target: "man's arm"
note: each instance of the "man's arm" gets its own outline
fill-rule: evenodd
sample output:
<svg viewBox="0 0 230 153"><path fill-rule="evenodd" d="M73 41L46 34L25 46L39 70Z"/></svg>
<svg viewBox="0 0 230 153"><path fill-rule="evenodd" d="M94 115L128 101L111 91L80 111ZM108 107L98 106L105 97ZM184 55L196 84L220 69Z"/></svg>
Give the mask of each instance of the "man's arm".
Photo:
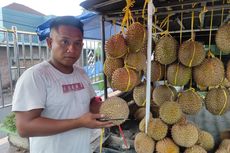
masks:
<svg viewBox="0 0 230 153"><path fill-rule="evenodd" d="M23 137L44 136L52 135L56 134L70 130L82 127L91 128L95 128L110 127L114 125L110 122L101 122L95 119L102 118L104 117L100 114L97 114L87 113L80 117L81 118L59 120L51 119L43 117L40 116L42 111L42 109L35 109L30 111L24 112L15 112L16 114L16 125L19 135Z"/></svg>

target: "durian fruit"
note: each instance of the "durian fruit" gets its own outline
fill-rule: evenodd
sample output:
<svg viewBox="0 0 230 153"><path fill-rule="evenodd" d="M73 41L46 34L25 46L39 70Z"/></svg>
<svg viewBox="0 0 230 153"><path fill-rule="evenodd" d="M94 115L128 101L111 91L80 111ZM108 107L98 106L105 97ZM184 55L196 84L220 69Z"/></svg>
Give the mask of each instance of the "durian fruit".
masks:
<svg viewBox="0 0 230 153"><path fill-rule="evenodd" d="M199 42L195 41L194 41L190 39L190 40L183 42L179 49L178 57L180 62L184 65L188 67L191 67L199 65L204 60L206 53L203 44Z"/></svg>
<svg viewBox="0 0 230 153"><path fill-rule="evenodd" d="M110 38L109 39L105 44L105 49L106 55L107 53L110 57L115 58L120 58L124 56L128 51L128 46L127 46L124 38L122 34L119 33L114 35Z"/></svg>
<svg viewBox="0 0 230 153"><path fill-rule="evenodd" d="M198 145L195 145L191 147L186 149L184 153L207 153L207 151L205 149Z"/></svg>
<svg viewBox="0 0 230 153"><path fill-rule="evenodd" d="M103 102L100 108L100 114L104 114L106 119L114 119L121 118L125 120L111 120L111 123L112 121L114 125L118 125L122 124L128 117L129 115L129 108L127 102L121 98L117 97L114 96L107 99Z"/></svg>
<svg viewBox="0 0 230 153"><path fill-rule="evenodd" d="M177 63L169 65L168 69L167 70L167 79L169 83L175 86L183 86L187 84L191 78L192 71L191 68L183 66L183 65L178 63L178 64Z"/></svg>
<svg viewBox="0 0 230 153"><path fill-rule="evenodd" d="M164 76L165 71L165 67L163 65L156 61L151 61L151 82L153 82L161 80ZM147 64L146 66L145 64L144 71L145 77L147 74Z"/></svg>
<svg viewBox="0 0 230 153"><path fill-rule="evenodd" d="M215 115L222 115L227 111L228 111L230 103L230 96L229 91L225 88L213 88L206 94L205 101L206 109L211 113Z"/></svg>
<svg viewBox="0 0 230 153"><path fill-rule="evenodd" d="M166 137L168 131L168 127L167 124L166 124L159 118L153 118L151 116L148 124L147 133L147 135L157 141L162 139ZM139 124L139 129L141 132L145 132L145 128L146 126L145 121L145 117L144 117Z"/></svg>
<svg viewBox="0 0 230 153"><path fill-rule="evenodd" d="M142 71L136 71L137 76L137 80L135 86L137 86L141 84L142 83L142 79L143 75Z"/></svg>
<svg viewBox="0 0 230 153"><path fill-rule="evenodd" d="M173 101L175 100L177 96L177 92L175 88L171 86L163 85L161 85L157 87L153 90L152 94L152 98L154 103L159 106L165 102L166 101Z"/></svg>
<svg viewBox="0 0 230 153"><path fill-rule="evenodd" d="M147 47L148 41L147 36L144 42L144 46L143 44L142 48L138 51L142 52L147 58ZM155 42L152 38L152 45L151 56L153 52L153 50L155 47Z"/></svg>
<svg viewBox="0 0 230 153"><path fill-rule="evenodd" d="M204 61L199 65L194 68L194 72L193 74L195 82L200 86L205 87L214 87L218 85L220 85L224 78L225 73L224 68L224 66L221 60L215 57L214 58L210 58L204 59Z"/></svg>
<svg viewBox="0 0 230 153"><path fill-rule="evenodd" d="M171 140L173 139L168 138L164 138L164 139L157 142L156 145L156 149L157 153L180 153L179 147Z"/></svg>
<svg viewBox="0 0 230 153"><path fill-rule="evenodd" d="M226 77L230 83L230 59L227 64L226 73Z"/></svg>
<svg viewBox="0 0 230 153"><path fill-rule="evenodd" d="M159 114L160 118L166 123L172 125L170 124L174 124L176 123L181 119L183 114L180 106L177 102L169 101L164 102L160 107L159 112Z"/></svg>
<svg viewBox="0 0 230 153"><path fill-rule="evenodd" d="M220 86L227 87L225 88L230 88L230 81L226 78L224 78L224 79Z"/></svg>
<svg viewBox="0 0 230 153"><path fill-rule="evenodd" d="M146 56L141 52L133 52L128 53L124 61L125 65L130 68L135 69L133 70L139 71L143 70L146 64Z"/></svg>
<svg viewBox="0 0 230 153"><path fill-rule="evenodd" d="M126 36L126 39L125 37L130 52L138 52L144 45L145 40L146 42L146 32L145 28L142 24L138 22L136 22L132 23L127 29Z"/></svg>
<svg viewBox="0 0 230 153"><path fill-rule="evenodd" d="M201 109L202 107L203 100L199 95L197 92L192 89L188 89L190 90L187 90L183 92L178 95L178 103L180 104L182 111L186 114L193 115L197 114Z"/></svg>
<svg viewBox="0 0 230 153"><path fill-rule="evenodd" d="M220 50L221 51L224 53L229 54L230 52L230 44L229 46L230 42L230 23L227 23L225 24L220 27L219 28L216 34L216 44L217 46Z"/></svg>
<svg viewBox="0 0 230 153"><path fill-rule="evenodd" d="M219 147L219 149L224 149L228 151L228 153L230 152L230 139L224 139L221 143Z"/></svg>
<svg viewBox="0 0 230 153"><path fill-rule="evenodd" d="M106 58L105 62L104 63L104 72L107 77L111 78L113 73L116 69L121 68L124 66L124 62L123 59L119 58L114 59L110 58Z"/></svg>
<svg viewBox="0 0 230 153"><path fill-rule="evenodd" d="M145 125L146 115L141 121L139 124L139 129L141 132L145 132ZM153 122L153 120L152 116L149 116L149 123L152 122ZM151 115L151 114L150 113L150 115ZM148 131L147 132L148 134Z"/></svg>
<svg viewBox="0 0 230 153"><path fill-rule="evenodd" d="M133 94L133 98L135 102L138 106L145 106L146 102L146 84L144 83L139 85L135 87L134 86Z"/></svg>
<svg viewBox="0 0 230 153"><path fill-rule="evenodd" d="M155 143L153 139L149 137L143 132L139 132L135 137L134 142L134 147L136 152L139 153L153 153L155 149Z"/></svg>
<svg viewBox="0 0 230 153"><path fill-rule="evenodd" d="M137 73L133 70L129 68L123 67L124 68L119 68L114 71L112 76L111 83L112 88L118 89L118 90L126 92L131 90L136 86L140 79L140 78Z"/></svg>
<svg viewBox="0 0 230 153"><path fill-rule="evenodd" d="M229 151L228 151L224 148L220 148L218 149L217 149L215 153L229 153Z"/></svg>
<svg viewBox="0 0 230 153"><path fill-rule="evenodd" d="M172 137L175 143L180 146L185 147L193 147L191 146L195 145L198 140L198 131L197 127L190 123L179 123L181 124L176 124L172 126L172 130L171 131Z"/></svg>
<svg viewBox="0 0 230 153"><path fill-rule="evenodd" d="M161 37L159 41L156 43L155 52L155 57L156 61L157 61L162 64L166 64L165 65L173 63L177 58L177 54L178 42L172 37L168 35Z"/></svg>
<svg viewBox="0 0 230 153"><path fill-rule="evenodd" d="M199 130L199 135L198 139L197 144L198 145L205 149L207 151L209 151L214 148L215 142L213 137L209 132L201 130L200 132Z"/></svg>
<svg viewBox="0 0 230 153"><path fill-rule="evenodd" d="M142 108L139 108L135 111L134 116L134 117L136 120L140 121L145 117L146 113L146 108L144 107L140 107ZM150 116L152 116L152 114L150 111Z"/></svg>
<svg viewBox="0 0 230 153"><path fill-rule="evenodd" d="M166 137L168 131L168 127L167 124L166 124L159 118L153 118L153 121L151 122L149 122L147 133L147 135L151 137L152 138L157 141L161 140Z"/></svg>

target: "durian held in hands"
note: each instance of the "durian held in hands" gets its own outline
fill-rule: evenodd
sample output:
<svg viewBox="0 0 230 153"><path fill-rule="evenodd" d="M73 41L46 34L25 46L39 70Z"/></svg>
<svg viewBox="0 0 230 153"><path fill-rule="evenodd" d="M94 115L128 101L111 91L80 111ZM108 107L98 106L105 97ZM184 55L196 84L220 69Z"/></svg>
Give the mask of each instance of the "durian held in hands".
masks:
<svg viewBox="0 0 230 153"><path fill-rule="evenodd" d="M129 113L129 109L128 105L126 101L119 97L114 96L107 99L103 102L100 108L100 114L101 114L105 115L105 119L110 120L115 125L119 125L126 121L127 118L128 120Z"/></svg>

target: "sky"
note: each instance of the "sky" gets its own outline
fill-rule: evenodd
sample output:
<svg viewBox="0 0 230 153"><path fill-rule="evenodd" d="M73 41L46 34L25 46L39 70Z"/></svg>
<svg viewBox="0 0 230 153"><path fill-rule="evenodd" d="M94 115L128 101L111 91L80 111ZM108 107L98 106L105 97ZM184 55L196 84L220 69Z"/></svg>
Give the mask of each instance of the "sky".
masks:
<svg viewBox="0 0 230 153"><path fill-rule="evenodd" d="M46 15L53 15L57 16L68 15L79 15L81 14L83 9L80 5L81 2L85 0L0 0L0 7L3 7L10 4L15 2L16 3L22 4L33 9Z"/></svg>

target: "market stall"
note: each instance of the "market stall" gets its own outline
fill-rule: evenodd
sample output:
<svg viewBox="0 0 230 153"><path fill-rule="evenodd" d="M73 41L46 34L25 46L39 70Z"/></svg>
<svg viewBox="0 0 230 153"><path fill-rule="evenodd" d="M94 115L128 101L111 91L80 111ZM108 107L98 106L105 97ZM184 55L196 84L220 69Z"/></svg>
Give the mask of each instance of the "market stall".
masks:
<svg viewBox="0 0 230 153"><path fill-rule="evenodd" d="M166 0L157 0L153 1L149 0L142 1L134 0L88 0L80 3L85 9L99 13L102 17L102 38L104 49L104 70L105 76L108 80L104 87L110 86L125 93L130 93L127 101L126 97L120 98L109 98L105 101L112 105L107 104L102 112L107 114L109 118L123 118L124 120L115 123L119 128L120 134L126 147L113 149L113 151L123 152L153 152L168 153L170 149L175 152L212 152L224 150L228 152L230 147L224 147L219 144L225 139L224 144L230 145L227 141L229 141L230 117L229 109L230 101L229 84L230 80L229 76L230 32L230 6L229 1L221 0L207 0L201 1L193 0L180 0L176 1ZM104 22L108 21L116 25L122 26L112 37L105 42ZM126 99L129 110L123 109L127 106L123 103L122 99ZM127 132L125 136L122 131L122 127ZM111 152L111 147L107 146ZM131 147L127 145L131 143Z"/></svg>

